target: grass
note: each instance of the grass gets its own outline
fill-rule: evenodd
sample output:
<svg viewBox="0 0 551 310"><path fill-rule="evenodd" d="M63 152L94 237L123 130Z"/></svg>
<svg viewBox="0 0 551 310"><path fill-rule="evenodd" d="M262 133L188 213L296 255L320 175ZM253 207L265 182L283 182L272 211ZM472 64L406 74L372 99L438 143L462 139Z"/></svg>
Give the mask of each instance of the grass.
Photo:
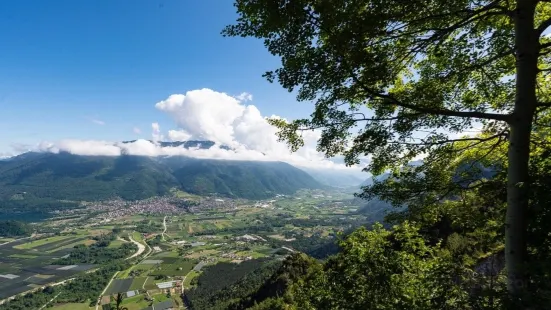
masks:
<svg viewBox="0 0 551 310"><path fill-rule="evenodd" d="M92 230L88 230L86 233L87 236L98 236L103 234L107 234L111 232L111 229L94 229Z"/></svg>
<svg viewBox="0 0 551 310"><path fill-rule="evenodd" d="M190 194L188 193L175 188L174 188L170 190L171 194L178 198L199 199L197 198L201 197L196 195Z"/></svg>
<svg viewBox="0 0 551 310"><path fill-rule="evenodd" d="M171 296L173 297L172 298L174 303L178 308L182 305L183 307L184 303L180 295L176 294Z"/></svg>
<svg viewBox="0 0 551 310"><path fill-rule="evenodd" d="M179 257L178 252L176 251L165 251L151 256L151 259L161 259L167 257Z"/></svg>
<svg viewBox="0 0 551 310"><path fill-rule="evenodd" d="M146 290L150 290L158 288L157 287L155 284L155 282L154 277L148 277L146 281L145 282L144 286Z"/></svg>
<svg viewBox="0 0 551 310"><path fill-rule="evenodd" d="M150 273L155 275L178 276L183 276L187 274L194 267L196 263L195 261L181 261L176 263L170 264L161 264L161 270L156 270Z"/></svg>
<svg viewBox="0 0 551 310"><path fill-rule="evenodd" d="M14 246L14 248L19 249L31 249L39 246L44 245L55 242L68 239L70 238L74 238L74 236L53 236L55 237L51 237L35 240L25 243Z"/></svg>
<svg viewBox="0 0 551 310"><path fill-rule="evenodd" d="M116 277L116 279L124 279L129 277L129 273L133 270L135 266L133 266L125 270L118 273Z"/></svg>
<svg viewBox="0 0 551 310"><path fill-rule="evenodd" d="M109 248L117 248L121 246L121 245L125 243L124 242L120 240L116 240L118 239L111 241L108 247Z"/></svg>
<svg viewBox="0 0 551 310"><path fill-rule="evenodd" d="M284 240L286 239L283 235L277 234L273 235L268 235L268 237L279 240Z"/></svg>
<svg viewBox="0 0 551 310"><path fill-rule="evenodd" d="M253 258L259 258L264 257L267 255L265 254L253 251L240 251L242 252L237 252L236 254L243 257L251 256Z"/></svg>
<svg viewBox="0 0 551 310"><path fill-rule="evenodd" d="M207 256L218 253L220 251L211 249L209 250L200 250L186 256L188 258L199 258L205 256Z"/></svg>
<svg viewBox="0 0 551 310"><path fill-rule="evenodd" d="M153 297L155 301L154 306L156 302L157 303L165 301L171 298L167 297L165 293L160 293L158 294L152 295L152 299Z"/></svg>
<svg viewBox="0 0 551 310"><path fill-rule="evenodd" d="M134 231L132 234L132 238L136 241L142 243L143 243L143 238L141 233Z"/></svg>
<svg viewBox="0 0 551 310"><path fill-rule="evenodd" d="M64 304L59 304L55 305L53 308L49 308L47 309L64 310L89 310L90 308L88 305L88 303L66 303Z"/></svg>
<svg viewBox="0 0 551 310"><path fill-rule="evenodd" d="M116 277L120 279L124 278L128 278L130 276L130 272L133 271L141 271L139 277L144 277L146 276L148 271L156 266L154 265L156 264L136 264L138 265L134 265L127 269L121 272Z"/></svg>
<svg viewBox="0 0 551 310"><path fill-rule="evenodd" d="M39 278L44 279L48 279L54 277L54 275L48 275L40 274L36 274L33 276Z"/></svg>
<svg viewBox="0 0 551 310"><path fill-rule="evenodd" d="M86 240L82 240L59 247L49 251L45 251L48 253L52 253L61 250L69 248L72 248L78 245L83 244L87 246L88 246L95 243L96 242L95 240L87 239Z"/></svg>
<svg viewBox="0 0 551 310"><path fill-rule="evenodd" d="M136 277L138 278L134 278L134 279L131 286L130 285L130 290L137 290L142 289L144 284L148 278L146 277Z"/></svg>
<svg viewBox="0 0 551 310"><path fill-rule="evenodd" d="M145 300L144 295L139 295L128 298L126 298L122 301L121 305L123 305L129 310L137 310L145 308L149 305L149 302Z"/></svg>
<svg viewBox="0 0 551 310"><path fill-rule="evenodd" d="M39 256L27 254L11 254L13 255L9 255L8 257L12 258L16 258L29 259L36 258Z"/></svg>
<svg viewBox="0 0 551 310"><path fill-rule="evenodd" d="M183 284L185 288L187 288L191 287L191 281L198 276L199 276L200 272L198 272L193 270L191 271L190 271L186 277L184 282Z"/></svg>

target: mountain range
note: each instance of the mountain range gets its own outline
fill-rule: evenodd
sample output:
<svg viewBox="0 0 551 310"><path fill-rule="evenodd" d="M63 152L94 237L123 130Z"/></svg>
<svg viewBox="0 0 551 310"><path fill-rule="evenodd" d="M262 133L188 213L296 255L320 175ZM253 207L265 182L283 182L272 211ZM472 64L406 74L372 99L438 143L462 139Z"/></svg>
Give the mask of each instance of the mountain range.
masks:
<svg viewBox="0 0 551 310"><path fill-rule="evenodd" d="M289 164L281 162L216 160L191 158L179 156L169 157L152 157L125 155L119 156L80 156L64 152L56 153L28 152L0 162L0 200L11 200L23 197L48 198L60 200L101 200L116 197L132 200L167 194L171 189L176 188L191 193L203 195L212 194L229 197L237 197L251 199L262 199L271 197L277 194L291 194L302 188L320 188L325 187L307 173ZM210 147L209 143L196 141L179 143L184 147Z"/></svg>

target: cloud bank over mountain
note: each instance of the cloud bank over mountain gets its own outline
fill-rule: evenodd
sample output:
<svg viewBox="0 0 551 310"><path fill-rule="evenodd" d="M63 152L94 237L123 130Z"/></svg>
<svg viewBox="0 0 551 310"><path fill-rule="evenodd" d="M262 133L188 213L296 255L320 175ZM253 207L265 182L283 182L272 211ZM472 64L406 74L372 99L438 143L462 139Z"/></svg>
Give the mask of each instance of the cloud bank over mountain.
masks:
<svg viewBox="0 0 551 310"><path fill-rule="evenodd" d="M360 171L359 167L347 168L337 159L328 160L320 153L316 151L316 145L320 135L320 131L310 131L302 133L306 144L295 153L291 153L284 143L277 141L276 129L268 123L257 107L249 103L254 97L246 92L235 96L205 88L189 91L184 94L174 94L155 104L155 108L164 113L175 122L176 128L163 131L159 124L155 122L151 125L152 132L150 141L142 139L129 143L89 140L65 140L54 142L41 142L35 150L55 153L63 151L78 155L100 155L117 156L123 154L151 156L185 156L201 158L236 160L283 161L298 166L314 168L330 168ZM199 140L213 141L215 145L209 149L174 147L161 147L158 142L167 140L174 141Z"/></svg>

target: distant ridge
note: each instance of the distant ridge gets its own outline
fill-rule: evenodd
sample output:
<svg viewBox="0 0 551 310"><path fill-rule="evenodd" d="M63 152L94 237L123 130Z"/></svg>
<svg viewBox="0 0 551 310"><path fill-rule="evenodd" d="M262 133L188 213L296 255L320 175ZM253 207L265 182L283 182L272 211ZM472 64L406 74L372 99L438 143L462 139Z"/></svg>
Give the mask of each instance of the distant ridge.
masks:
<svg viewBox="0 0 551 310"><path fill-rule="evenodd" d="M182 147L187 149L192 148L209 149L217 144L213 141L205 140L198 140L176 141L158 141L156 142L152 140L145 140L152 143L156 143L163 147ZM127 141L122 141L123 144L129 144L135 142L139 140L131 140ZM228 150L232 148L224 145L220 145L220 148Z"/></svg>
<svg viewBox="0 0 551 310"><path fill-rule="evenodd" d="M118 197L129 200L133 200L168 194L173 187L196 194L252 199L265 199L280 194L292 194L302 188L319 188L324 187L305 172L289 164L280 162L215 160L207 159L198 159L180 156L168 157L153 157L126 155L116 156L78 156L66 152L54 153L40 153L28 152L0 162L0 200L39 198L76 201L83 200L90 201L108 199ZM187 141L183 142L164 142L165 145L208 148L213 146L207 141Z"/></svg>

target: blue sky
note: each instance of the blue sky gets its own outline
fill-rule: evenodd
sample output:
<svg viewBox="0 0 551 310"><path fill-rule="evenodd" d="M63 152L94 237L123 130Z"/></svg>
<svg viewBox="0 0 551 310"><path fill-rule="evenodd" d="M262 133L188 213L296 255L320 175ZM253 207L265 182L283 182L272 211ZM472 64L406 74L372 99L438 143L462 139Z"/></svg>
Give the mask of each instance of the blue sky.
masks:
<svg viewBox="0 0 551 310"><path fill-rule="evenodd" d="M0 153L10 151L10 144L35 144L42 140L77 139L123 140L137 138L132 127L142 128L144 138L150 138L151 122L159 122L162 129L175 128L174 122L165 114L155 109L154 104L173 94L203 88L208 88L233 95L249 91L254 97L253 104L265 115L275 114L291 118L307 116L313 107L306 103L296 103L294 96L276 84L270 84L261 76L264 71L278 67L279 59L272 57L257 39L224 38L219 34L222 28L235 20L236 14L231 0L78 0L18 0L14 1L0 1L0 107ZM100 125L92 121L96 119L106 124Z"/></svg>

